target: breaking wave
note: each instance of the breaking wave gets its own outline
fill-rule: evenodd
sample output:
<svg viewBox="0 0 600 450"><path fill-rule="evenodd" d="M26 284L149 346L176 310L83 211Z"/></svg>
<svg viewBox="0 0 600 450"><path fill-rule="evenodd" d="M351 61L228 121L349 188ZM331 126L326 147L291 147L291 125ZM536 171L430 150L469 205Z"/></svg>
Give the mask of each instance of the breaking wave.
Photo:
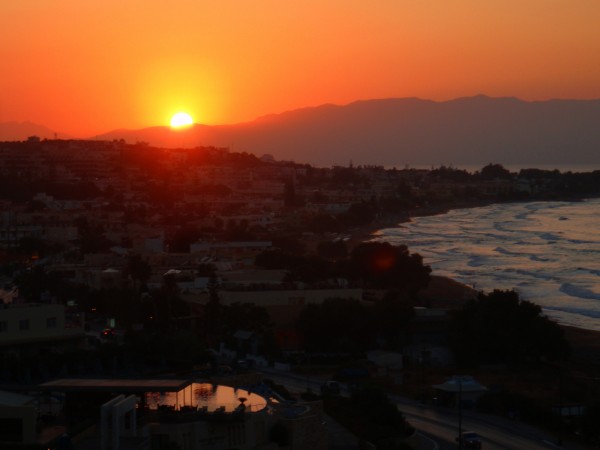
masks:
<svg viewBox="0 0 600 450"><path fill-rule="evenodd" d="M540 202L501 204L469 209L455 210L443 215L414 218L400 227L381 230L376 239L398 244L406 244L412 252L420 253L437 274L449 276L483 290L517 288L522 297L540 305L549 316L558 322L600 331L600 272L597 268L600 254L600 198L581 202Z"/></svg>

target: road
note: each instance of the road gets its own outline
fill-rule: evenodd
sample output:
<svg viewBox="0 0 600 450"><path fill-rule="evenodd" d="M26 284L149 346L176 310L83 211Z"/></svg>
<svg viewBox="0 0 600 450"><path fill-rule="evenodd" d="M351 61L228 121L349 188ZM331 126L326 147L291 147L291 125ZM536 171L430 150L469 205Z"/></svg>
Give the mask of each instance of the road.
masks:
<svg viewBox="0 0 600 450"><path fill-rule="evenodd" d="M556 445L557 436L516 421L512 421L498 417L464 410L462 420L462 429L476 432L482 436L483 448L487 450L584 450L585 447L569 443L563 447ZM390 399L395 402L408 420L420 433L435 441L440 450L458 448L455 439L458 433L458 416L456 410L445 408L424 406L415 401L391 394ZM319 393L323 379L310 378L284 372L264 370L265 377L285 386L291 393L299 393L306 392L309 388L312 392ZM342 384L342 395L348 395L347 387Z"/></svg>

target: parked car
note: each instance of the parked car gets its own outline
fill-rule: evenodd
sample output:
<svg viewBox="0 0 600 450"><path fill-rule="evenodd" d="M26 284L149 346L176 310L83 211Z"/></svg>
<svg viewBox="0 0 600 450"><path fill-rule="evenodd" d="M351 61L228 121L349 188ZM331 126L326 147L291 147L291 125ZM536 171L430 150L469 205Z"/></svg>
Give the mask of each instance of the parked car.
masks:
<svg viewBox="0 0 600 450"><path fill-rule="evenodd" d="M469 449L482 449L482 444L481 437L477 433L470 431L466 431L461 433L459 437L456 438L457 443L462 444L462 448Z"/></svg>

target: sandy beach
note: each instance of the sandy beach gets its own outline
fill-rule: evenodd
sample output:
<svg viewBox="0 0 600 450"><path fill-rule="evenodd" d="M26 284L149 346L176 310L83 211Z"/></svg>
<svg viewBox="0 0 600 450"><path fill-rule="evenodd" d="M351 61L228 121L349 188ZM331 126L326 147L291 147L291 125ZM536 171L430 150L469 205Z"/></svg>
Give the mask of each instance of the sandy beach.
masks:
<svg viewBox="0 0 600 450"><path fill-rule="evenodd" d="M447 309L456 309L462 307L463 303L476 295L477 291L471 287L450 278L436 275L432 272L430 285L420 293L419 306ZM404 223L410 222L412 217L418 217L442 214L448 212L451 208L425 208L418 210L413 210L407 215L389 215L367 226L352 230L347 241L349 250L361 243L369 241L377 237L379 231L383 229L397 227ZM561 326L572 348L572 360L583 363L598 363L600 359L600 332L569 326ZM457 205L456 208L462 208L484 206L489 203L478 202L470 205Z"/></svg>

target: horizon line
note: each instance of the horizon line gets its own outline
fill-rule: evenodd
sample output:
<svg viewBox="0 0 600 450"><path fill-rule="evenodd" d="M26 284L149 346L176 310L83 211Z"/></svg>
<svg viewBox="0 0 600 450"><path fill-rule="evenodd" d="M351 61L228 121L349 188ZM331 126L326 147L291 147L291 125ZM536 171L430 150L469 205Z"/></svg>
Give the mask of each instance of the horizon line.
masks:
<svg viewBox="0 0 600 450"><path fill-rule="evenodd" d="M419 101L439 104L471 99L482 98L494 100L514 100L525 103L546 103L556 101L568 101L587 102L600 101L600 98L566 98L554 97L538 100L529 100L513 96L493 96L486 94L480 93L477 94L454 97L444 100L436 100L428 98L410 96L406 97L386 97L364 98L357 99L346 103L337 103L327 102L314 105L300 106L296 108L283 110L278 112L263 114L249 120L229 123L212 124L198 123L194 122L188 129L199 126L210 127L232 126L245 125L258 121L262 119L275 117L295 112L326 107L345 107L360 103L366 102L400 100L415 100ZM163 128L170 129L176 132L181 132L185 130L175 130L169 125L149 125L138 128L115 128L86 137L70 135L69 133L59 132L51 129L45 125L26 119L22 121L14 120L0 122L0 126L9 124L24 125L28 124L48 129L49 132L58 135L65 135L70 137L64 139L90 140L94 140L103 135L124 130L128 132L145 130L151 128Z"/></svg>

